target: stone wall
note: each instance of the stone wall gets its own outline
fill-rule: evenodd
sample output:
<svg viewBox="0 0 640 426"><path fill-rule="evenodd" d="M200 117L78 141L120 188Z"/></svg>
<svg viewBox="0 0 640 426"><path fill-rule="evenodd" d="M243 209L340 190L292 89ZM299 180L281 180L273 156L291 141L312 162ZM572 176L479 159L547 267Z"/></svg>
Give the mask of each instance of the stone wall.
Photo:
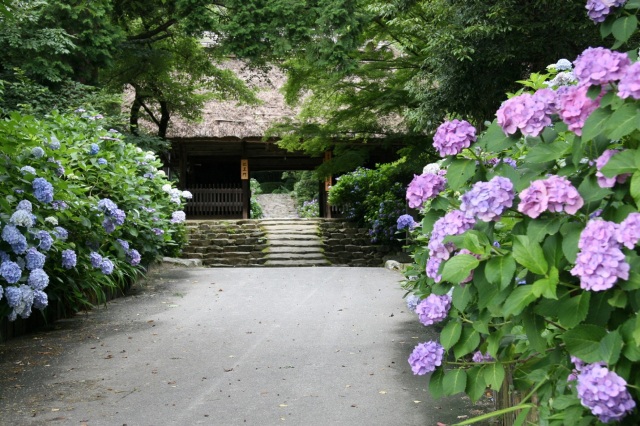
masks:
<svg viewBox="0 0 640 426"><path fill-rule="evenodd" d="M372 244L367 228L360 228L354 223L341 219L325 219L320 222L319 226L324 246L324 254L333 266L384 266L384 257L389 255L391 250L388 246Z"/></svg>

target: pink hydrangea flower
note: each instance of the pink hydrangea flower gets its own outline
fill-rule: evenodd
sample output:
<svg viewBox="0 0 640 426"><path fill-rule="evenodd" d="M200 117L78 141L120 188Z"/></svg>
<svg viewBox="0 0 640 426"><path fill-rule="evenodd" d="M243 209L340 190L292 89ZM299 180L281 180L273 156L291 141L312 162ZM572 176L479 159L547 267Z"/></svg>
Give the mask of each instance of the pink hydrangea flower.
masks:
<svg viewBox="0 0 640 426"><path fill-rule="evenodd" d="M602 94L595 100L591 99L587 96L588 86L583 85L579 86L565 86L558 90L558 113L561 119L567 124L569 129L578 135L582 135L582 129L586 120L589 116L599 105Z"/></svg>
<svg viewBox="0 0 640 426"><path fill-rule="evenodd" d="M640 62L636 62L631 65L627 67L625 72L620 79L618 87L618 97L625 99L629 97L637 100L640 99Z"/></svg>
<svg viewBox="0 0 640 426"><path fill-rule="evenodd" d="M464 148L468 148L472 142L476 142L476 130L468 121L455 119L443 123L439 126L433 139L433 146L438 149L440 156L444 157L448 155L455 155L461 152Z"/></svg>
<svg viewBox="0 0 640 426"><path fill-rule="evenodd" d="M440 322L446 319L451 306L452 300L451 296L445 295L440 296L431 293L427 298L423 299L416 307L416 313L418 314L420 322L424 325L427 326Z"/></svg>
<svg viewBox="0 0 640 426"><path fill-rule="evenodd" d="M420 175L414 175L414 178L408 186L406 194L406 198L410 208L420 208L424 202L437 196L446 186L446 178L444 178L445 171L441 171L436 174L430 173L424 173Z"/></svg>
<svg viewBox="0 0 640 426"><path fill-rule="evenodd" d="M584 205L584 201L576 189L566 177L561 177L553 175L546 179L534 181L530 186L521 192L520 197L521 201L518 207L518 211L532 218L536 218L545 211L558 212L564 211L569 214L573 215Z"/></svg>
<svg viewBox="0 0 640 426"><path fill-rule="evenodd" d="M640 213L631 213L625 220L621 222L617 230L617 240L626 247L630 249L633 249L640 239Z"/></svg>
<svg viewBox="0 0 640 426"><path fill-rule="evenodd" d="M552 125L550 115L555 112L555 93L552 89L546 88L538 91L534 94L525 93L507 100L501 106L496 114L498 123L507 135L515 134L518 129L526 136L538 136L546 126Z"/></svg>
<svg viewBox="0 0 640 426"><path fill-rule="evenodd" d="M631 174L627 173L618 175L610 178L605 176L601 173L601 169L607 164L611 157L619 151L617 150L605 150L601 156L596 160L596 166L597 170L596 175L598 185L603 188L609 188L613 187L617 183L624 183L628 178Z"/></svg>
<svg viewBox="0 0 640 426"><path fill-rule="evenodd" d="M620 80L627 68L631 63L629 58L626 54L613 51L602 47L590 48L585 50L574 62L575 67L574 72L581 85L585 85L589 86L596 85L602 85Z"/></svg>
<svg viewBox="0 0 640 426"><path fill-rule="evenodd" d="M542 213L547 210L548 204L548 196L546 186L542 180L535 181L527 188L520 193L521 202L518 206L518 211L530 217L535 219Z"/></svg>

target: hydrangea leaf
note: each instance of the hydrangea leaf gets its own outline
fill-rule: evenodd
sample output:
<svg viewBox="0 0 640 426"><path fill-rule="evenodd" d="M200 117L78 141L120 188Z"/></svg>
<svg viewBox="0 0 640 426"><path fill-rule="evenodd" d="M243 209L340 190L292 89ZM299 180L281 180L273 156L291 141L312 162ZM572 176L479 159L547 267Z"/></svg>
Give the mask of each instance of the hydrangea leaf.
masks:
<svg viewBox="0 0 640 426"><path fill-rule="evenodd" d="M630 193L635 202L636 206L640 209L640 171L636 171L633 175L630 184Z"/></svg>
<svg viewBox="0 0 640 426"><path fill-rule="evenodd" d="M547 341L541 336L545 329L545 322L543 318L535 314L531 311L528 311L526 315L523 316L523 324L528 341L532 348L538 352L543 353L547 348Z"/></svg>
<svg viewBox="0 0 640 426"><path fill-rule="evenodd" d="M578 398L574 395L559 395L558 397L554 398L552 404L554 409L559 410L564 410L572 406L578 405L580 402Z"/></svg>
<svg viewBox="0 0 640 426"><path fill-rule="evenodd" d="M608 121L611 117L611 113L605 108L598 108L589 116L585 122L584 126L582 130L582 141L587 142L593 139L598 135L602 133L603 129L605 129Z"/></svg>
<svg viewBox="0 0 640 426"><path fill-rule="evenodd" d="M452 303L454 307L460 311L464 311L473 297L475 293L475 288L471 285L459 285L454 287L452 298Z"/></svg>
<svg viewBox="0 0 640 426"><path fill-rule="evenodd" d="M636 319L635 328L633 332L633 337L637 346L640 346L640 315L637 315L636 313Z"/></svg>
<svg viewBox="0 0 640 426"><path fill-rule="evenodd" d="M547 273L548 268L548 264L544 256L544 253L540 245L536 241L531 241L529 237L520 235L514 237L513 246L513 256L516 261L530 271L537 274L544 275Z"/></svg>
<svg viewBox="0 0 640 426"><path fill-rule="evenodd" d="M485 276L490 283L495 285L499 285L500 289L506 288L513 280L516 268L516 262L510 254L502 256L494 256L487 261L485 268Z"/></svg>
<svg viewBox="0 0 640 426"><path fill-rule="evenodd" d="M612 33L617 41L616 45L619 46L626 42L634 33L638 26L638 18L634 15L628 15L617 19L612 26Z"/></svg>
<svg viewBox="0 0 640 426"><path fill-rule="evenodd" d="M467 375L464 369L454 369L446 372L443 381L443 386L445 395L454 395L459 393L464 392L467 384Z"/></svg>
<svg viewBox="0 0 640 426"><path fill-rule="evenodd" d="M623 356L633 362L640 361L640 345L638 345L634 337L634 332L636 328L637 317L628 319L619 329L621 334L623 338L624 344L622 352Z"/></svg>
<svg viewBox="0 0 640 426"><path fill-rule="evenodd" d="M561 158L566 153L569 148L569 146L567 142L563 140L557 140L547 145L542 143L537 145L530 150L525 159L526 162L535 163L543 163Z"/></svg>
<svg viewBox="0 0 640 426"><path fill-rule="evenodd" d="M487 386L485 381L483 372L484 366L476 366L467 370L467 383L465 391L470 398L474 403L476 402L483 396Z"/></svg>
<svg viewBox="0 0 640 426"><path fill-rule="evenodd" d="M633 10L634 9L639 9L640 7L640 0L628 0L624 6L625 9Z"/></svg>
<svg viewBox="0 0 640 426"><path fill-rule="evenodd" d="M440 334L440 342L444 349L448 350L454 346L459 340L461 335L462 330L462 326L460 322L452 320L443 328Z"/></svg>
<svg viewBox="0 0 640 426"><path fill-rule="evenodd" d="M536 299L534 292L534 287L531 285L521 285L516 288L509 296L506 300L503 307L503 311L505 318L518 315L522 312L522 310Z"/></svg>
<svg viewBox="0 0 640 426"><path fill-rule="evenodd" d="M478 290L478 309L484 309L488 307L490 303L495 303L496 297L500 292L500 289L497 285L491 284L486 276L486 266L482 264L475 270L473 284Z"/></svg>
<svg viewBox="0 0 640 426"><path fill-rule="evenodd" d="M559 336L564 342L569 353L579 358L588 363L592 363L601 361L600 342L605 336L607 332L605 328L589 324L581 324Z"/></svg>
<svg viewBox="0 0 640 426"><path fill-rule="evenodd" d="M453 190L457 190L464 186L469 179L475 174L476 166L476 162L472 160L456 159L447 167L447 183L449 188Z"/></svg>
<svg viewBox="0 0 640 426"><path fill-rule="evenodd" d="M639 163L637 158L639 154L634 150L624 150L613 155L601 170L602 174L607 177L612 177L626 173L635 173L638 169Z"/></svg>
<svg viewBox="0 0 640 426"><path fill-rule="evenodd" d="M437 368L431 375L429 379L429 383L428 387L431 395L435 399L439 398L444 396L443 380L444 376L444 370L441 368Z"/></svg>
<svg viewBox="0 0 640 426"><path fill-rule="evenodd" d="M454 350L454 355L456 359L460 359L464 356L472 352L477 348L480 343L480 337L479 333L469 326L464 326L462 330L461 336L459 340L453 348Z"/></svg>
<svg viewBox="0 0 640 426"><path fill-rule="evenodd" d="M422 222L422 233L426 235L432 232L434 223L442 216L433 210L429 210L424 216Z"/></svg>
<svg viewBox="0 0 640 426"><path fill-rule="evenodd" d="M503 383L505 375L505 371L503 365L499 363L495 363L491 364L487 364L484 369L484 376L487 386L490 386L492 390L496 391L500 389Z"/></svg>
<svg viewBox="0 0 640 426"><path fill-rule="evenodd" d="M556 217L551 219L539 219L530 221L527 227L527 235L531 240L539 243L548 235L553 235L557 233L562 225L566 221L566 217Z"/></svg>
<svg viewBox="0 0 640 426"><path fill-rule="evenodd" d="M592 292L591 294L589 307L587 316L585 321L589 324L600 325L598 326L606 327L611 315L613 308L608 303L609 295L603 292Z"/></svg>
<svg viewBox="0 0 640 426"><path fill-rule="evenodd" d="M553 267L548 277L538 280L533 283L533 287L532 292L535 297L543 296L549 299L557 299L556 292L556 288L559 281L558 278L558 270L554 267Z"/></svg>
<svg viewBox="0 0 640 426"><path fill-rule="evenodd" d="M479 264L479 260L474 257L474 256L466 254L454 256L445 263L442 272L442 280L452 283L457 284L467 278L473 269L474 270Z"/></svg>
<svg viewBox="0 0 640 426"><path fill-rule="evenodd" d="M581 322L584 321L588 314L590 303L591 293L587 292L582 293L569 298L561 300L561 305L558 305L556 311L560 324L568 328L574 327Z"/></svg>
<svg viewBox="0 0 640 426"><path fill-rule="evenodd" d="M474 320L472 325L475 330L482 334L490 334L489 325L492 319L491 313L487 310L482 310L477 318Z"/></svg>
<svg viewBox="0 0 640 426"><path fill-rule="evenodd" d="M612 297L607 300L609 301L607 301L611 306L619 308L624 308L627 304L628 300L626 292L622 290L615 290Z"/></svg>
<svg viewBox="0 0 640 426"><path fill-rule="evenodd" d="M600 342L600 359L609 365L615 364L618 360L622 349L623 343L622 337L618 331L613 331L606 334Z"/></svg>
<svg viewBox="0 0 640 426"><path fill-rule="evenodd" d="M607 136L613 140L617 140L631 133L640 127L640 112L637 106L638 105L626 103L621 107L614 111L608 123Z"/></svg>
<svg viewBox="0 0 640 426"><path fill-rule="evenodd" d="M581 233L584 226L578 223L565 223L560 230L563 237L562 244L562 250L567 259L571 263L575 263L578 251L579 251L578 245L578 241Z"/></svg>
<svg viewBox="0 0 640 426"><path fill-rule="evenodd" d="M501 127L497 124L497 120L494 120L482 137L478 143L478 145L488 152L501 152L513 146L517 140L505 134Z"/></svg>

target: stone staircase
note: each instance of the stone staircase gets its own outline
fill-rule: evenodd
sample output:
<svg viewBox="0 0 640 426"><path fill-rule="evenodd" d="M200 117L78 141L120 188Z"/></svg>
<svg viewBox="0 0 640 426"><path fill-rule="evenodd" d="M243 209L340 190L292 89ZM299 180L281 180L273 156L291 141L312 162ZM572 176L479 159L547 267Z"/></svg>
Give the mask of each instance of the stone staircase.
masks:
<svg viewBox="0 0 640 426"><path fill-rule="evenodd" d="M293 219L234 220L188 220L189 244L184 248L182 257L186 259L200 259L205 267L246 267L267 266L272 267L319 266L339 265L344 266L382 266L385 256L389 254L388 247L371 244L366 230L347 221L338 219Z"/></svg>

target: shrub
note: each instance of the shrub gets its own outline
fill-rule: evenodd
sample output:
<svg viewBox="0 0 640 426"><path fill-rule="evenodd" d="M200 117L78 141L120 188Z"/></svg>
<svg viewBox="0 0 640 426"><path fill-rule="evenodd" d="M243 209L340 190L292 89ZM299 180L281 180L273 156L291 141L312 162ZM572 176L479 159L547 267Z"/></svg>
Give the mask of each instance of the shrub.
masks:
<svg viewBox="0 0 640 426"><path fill-rule="evenodd" d="M297 208L298 215L302 218L314 218L319 216L319 204L317 198L309 201L304 201L302 205Z"/></svg>
<svg viewBox="0 0 640 426"><path fill-rule="evenodd" d="M0 219L2 230L0 245L0 297L0 313L13 319L18 315L28 318L33 307L43 310L50 300L71 311L105 300L105 294L130 282L148 264L160 256L178 254L185 241L184 214L181 210L184 199L191 195L173 188L159 168L160 164L155 155L123 142L120 134L101 127L102 115L80 112L72 115L52 114L44 119L13 113L0 124L0 139L3 151L0 157Z"/></svg>

